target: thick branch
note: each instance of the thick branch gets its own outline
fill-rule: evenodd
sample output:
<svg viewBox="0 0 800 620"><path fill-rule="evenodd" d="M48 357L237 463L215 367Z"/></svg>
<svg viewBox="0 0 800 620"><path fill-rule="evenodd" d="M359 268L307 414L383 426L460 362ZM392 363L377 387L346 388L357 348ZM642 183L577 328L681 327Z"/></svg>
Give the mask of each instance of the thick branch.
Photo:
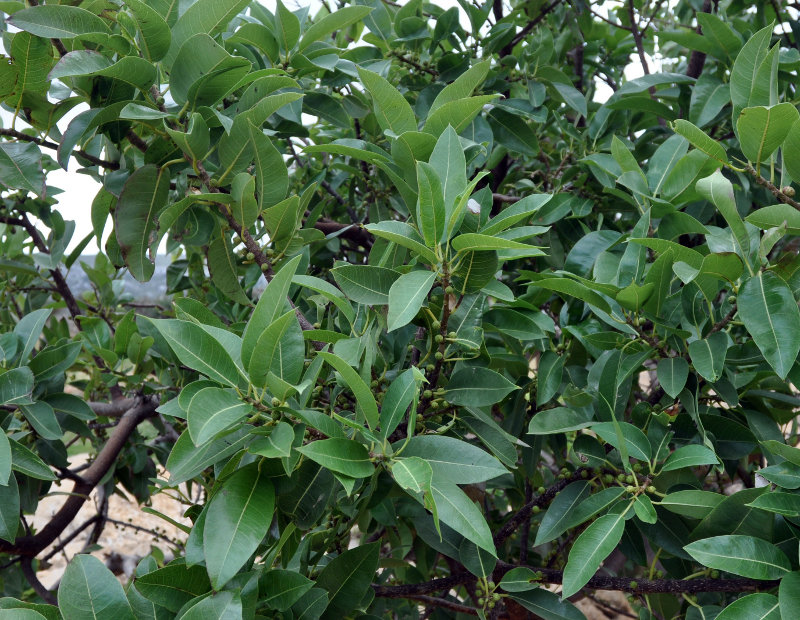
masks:
<svg viewBox="0 0 800 620"><path fill-rule="evenodd" d="M0 553L9 553L30 557L34 557L59 537L64 530L73 520L94 488L105 476L114 465L120 453L137 426L146 419L155 415L158 401L155 397L150 396L136 399L135 404L120 419L112 434L95 459L82 476L83 482L75 484L70 495L61 508L51 519L44 528L35 534L17 538L13 544L0 540Z"/></svg>
<svg viewBox="0 0 800 620"><path fill-rule="evenodd" d="M698 50L693 50L689 59L687 71L687 76L694 78L698 78L701 74L706 60L706 54ZM702 7L702 12L707 13L711 12L711 0L705 0ZM701 34L702 30L699 22L695 30L697 34Z"/></svg>

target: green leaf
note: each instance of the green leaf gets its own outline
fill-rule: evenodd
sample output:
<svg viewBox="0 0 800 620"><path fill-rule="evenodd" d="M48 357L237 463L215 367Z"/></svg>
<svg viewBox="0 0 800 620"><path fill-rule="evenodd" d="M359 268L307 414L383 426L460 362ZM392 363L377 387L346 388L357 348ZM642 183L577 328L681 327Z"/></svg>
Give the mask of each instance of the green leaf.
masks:
<svg viewBox="0 0 800 620"><path fill-rule="evenodd" d="M192 109L197 106L214 105L235 87L251 68L249 61L242 57L232 56L208 35L203 33L198 33L184 42L174 60L171 84L171 94L177 103L184 104L188 102Z"/></svg>
<svg viewBox="0 0 800 620"><path fill-rule="evenodd" d="M368 224L364 226L369 232L376 236L393 242L403 247L410 249L413 253L418 255L431 265L436 265L439 261L433 251L424 245L424 241L419 236L416 230L408 223L392 220L388 220L373 224Z"/></svg>
<svg viewBox="0 0 800 620"><path fill-rule="evenodd" d="M800 235L800 212L789 205L782 203L761 208L752 212L746 217L746 221L763 230L767 230L773 228L785 225L787 234ZM789 150L788 147L784 153L784 164L788 161Z"/></svg>
<svg viewBox="0 0 800 620"><path fill-rule="evenodd" d="M522 592L534 589L540 586L538 583L539 579L538 574L534 571L527 567L515 567L508 571L503 577L498 585L506 592Z"/></svg>
<svg viewBox="0 0 800 620"><path fill-rule="evenodd" d="M105 21L83 8L64 5L47 5L45 6L35 6L15 12L7 21L14 26L39 37L48 38L70 39L80 35L95 33L111 34Z"/></svg>
<svg viewBox="0 0 800 620"><path fill-rule="evenodd" d="M759 164L769 158L785 140L791 128L800 116L793 104L787 102L767 107L762 106L748 107L742 110L737 122L737 127L742 151L747 158L751 162L758 168Z"/></svg>
<svg viewBox="0 0 800 620"><path fill-rule="evenodd" d="M477 87L484 81L488 74L490 67L490 61L484 61L475 64L453 81L442 89L435 98L428 112L429 119L439 108L448 103L461 101L469 98Z"/></svg>
<svg viewBox="0 0 800 620"><path fill-rule="evenodd" d="M491 531L481 511L465 493L455 484L446 479L434 479L431 485L433 500L436 507L440 521L448 525L467 539L496 557L496 550L493 543Z"/></svg>
<svg viewBox="0 0 800 620"><path fill-rule="evenodd" d="M155 251L154 243L157 239L156 223L159 214L167 204L170 178L167 170L148 164L137 169L126 181L119 198L114 214L116 239L125 262L133 276L141 282L146 282L152 277L154 270L153 256Z"/></svg>
<svg viewBox="0 0 800 620"><path fill-rule="evenodd" d="M121 58L118 62L113 64L104 56L96 52L85 50L78 50L67 54L61 58L49 73L49 79L77 76L92 75L104 76L130 84L146 93L157 77L157 72L155 66L147 60L138 57L128 56Z"/></svg>
<svg viewBox="0 0 800 620"><path fill-rule="evenodd" d="M375 470L374 465L370 462L369 453L362 444L354 440L335 438L321 440L316 440L298 448L297 451L322 466L334 472L353 478L363 478L371 476Z"/></svg>
<svg viewBox="0 0 800 620"><path fill-rule="evenodd" d="M288 187L288 171L284 165L283 159L269 138L257 127L249 122L250 139L254 148L256 183L256 191L259 209L264 209L278 203L285 198Z"/></svg>
<svg viewBox="0 0 800 620"><path fill-rule="evenodd" d="M795 517L800 516L800 496L792 493L777 491L773 491L769 493L758 497L747 505L756 508L789 517Z"/></svg>
<svg viewBox="0 0 800 620"><path fill-rule="evenodd" d="M58 588L58 602L60 610L65 617L76 620L96 620L100 618L115 618L121 620L135 620L122 586L113 574L99 559L89 555L76 555L67 566Z"/></svg>
<svg viewBox="0 0 800 620"><path fill-rule="evenodd" d="M399 277L391 286L388 297L388 310L387 327L390 332L405 326L415 317L425 302L436 275L435 271L419 270L410 272Z"/></svg>
<svg viewBox="0 0 800 620"><path fill-rule="evenodd" d="M449 222L457 197L463 193L467 186L466 167L466 162L462 145L458 135L452 126L448 126L439 137L429 159L429 163L438 176L442 187L446 215L445 220Z"/></svg>
<svg viewBox="0 0 800 620"><path fill-rule="evenodd" d="M783 552L772 544L762 539L744 535L723 535L696 541L683 548L701 565L754 579L768 580L778 579L791 571L790 562Z"/></svg>
<svg viewBox="0 0 800 620"><path fill-rule="evenodd" d="M314 42L322 39L326 36L336 31L345 29L351 25L364 19L373 9L367 6L348 6L339 8L333 13L327 15L312 25L303 33L298 46L298 52L302 52L306 48Z"/></svg>
<svg viewBox="0 0 800 620"><path fill-rule="evenodd" d="M453 404L467 406L480 407L492 405L500 401L513 391L519 388L497 372L486 368L476 367L468 367L457 370L451 377L447 386L446 399Z"/></svg>
<svg viewBox="0 0 800 620"><path fill-rule="evenodd" d="M10 442L4 431L0 435L0 486L4 486L8 484L8 481L11 474L12 466L12 455Z"/></svg>
<svg viewBox="0 0 800 620"><path fill-rule="evenodd" d="M181 620L225 620L242 617L242 601L239 593L232 591L223 591L208 596L186 607L180 615Z"/></svg>
<svg viewBox="0 0 800 620"><path fill-rule="evenodd" d="M518 256L515 252L515 256L524 257L543 256L544 252L539 248L515 241L511 240L479 233L464 233L452 240L451 245L456 251L472 251L508 249L513 250L524 250Z"/></svg>
<svg viewBox="0 0 800 620"><path fill-rule="evenodd" d="M553 196L552 194L532 194L523 198L512 205L507 207L480 228L480 234L492 236L510 227L519 222L527 219L535 214L551 200Z"/></svg>
<svg viewBox="0 0 800 620"><path fill-rule="evenodd" d="M496 107L489 114L489 123L493 131L496 140L511 151L533 157L539 152L539 144L535 132L521 117Z"/></svg>
<svg viewBox="0 0 800 620"><path fill-rule="evenodd" d="M670 471L686 467L691 467L703 465L716 465L719 461L715 453L708 448L701 445L694 444L683 446L671 453L664 463L661 471Z"/></svg>
<svg viewBox="0 0 800 620"><path fill-rule="evenodd" d="M260 297L256 306L242 334L242 364L249 369L252 356L259 340L265 330L283 314L292 280L296 272L302 256L297 256L285 264L273 277Z"/></svg>
<svg viewBox="0 0 800 620"><path fill-rule="evenodd" d="M782 153L783 165L791 177L796 180L800 179L800 120L798 120L791 127L783 144Z"/></svg>
<svg viewBox="0 0 800 620"><path fill-rule="evenodd" d="M0 487L0 538L13 544L19 529L20 519L20 497L17 482L15 476L9 476ZM7 456L8 462L8 470L10 474L10 462L11 456L9 447ZM0 462L6 457L0 454ZM0 439L0 445L4 440L7 445L9 441ZM0 478L2 478L2 472L0 472ZM5 436L4 432L0 434Z"/></svg>
<svg viewBox="0 0 800 620"><path fill-rule="evenodd" d="M291 449L295 438L293 426L283 421L273 427L273 429L267 437L260 437L254 440L248 448L249 452L269 458L287 458L291 456Z"/></svg>
<svg viewBox="0 0 800 620"><path fill-rule="evenodd" d="M779 599L770 594L757 593L742 597L729 605L718 614L715 620L781 620L782 614L779 608Z"/></svg>
<svg viewBox="0 0 800 620"><path fill-rule="evenodd" d="M495 100L500 95L485 95L450 101L444 104L429 115L423 127L423 131L437 137L449 126L453 127L458 134L464 131L487 104Z"/></svg>
<svg viewBox="0 0 800 620"><path fill-rule="evenodd" d="M744 108L751 105L759 105L764 102L752 102L753 91L763 89L763 84L759 83L758 77L760 68L768 54L769 45L772 34L772 26L766 26L750 37L737 55L731 71L730 84L731 99L734 107L733 114L734 119L738 118L739 112Z"/></svg>
<svg viewBox="0 0 800 620"><path fill-rule="evenodd" d="M403 457L414 456L422 458L431 466L435 481L444 480L457 484L468 484L481 482L495 478L508 472L497 459L481 449L466 442L451 437L431 435L419 435L411 438L402 452Z"/></svg>
<svg viewBox="0 0 800 620"><path fill-rule="evenodd" d="M651 457L651 444L640 428L626 422L602 422L591 427L591 430L607 442L622 452L620 440L618 433L618 427L627 450L628 456L644 461L648 461Z"/></svg>
<svg viewBox="0 0 800 620"><path fill-rule="evenodd" d="M409 368L392 381L384 396L380 412L380 422L381 434L385 439L394 431L403 419L411 403L418 397L419 389L413 370Z"/></svg>
<svg viewBox="0 0 800 620"><path fill-rule="evenodd" d="M358 408L357 413L362 413L370 429L374 429L378 426L379 415L375 398L369 387L355 370L342 359L334 354L323 352L318 354L337 371L356 397Z"/></svg>
<svg viewBox="0 0 800 620"><path fill-rule="evenodd" d="M529 424L528 430L528 434L541 435L557 434L587 427L595 423L592 413L580 412L563 407L556 407L554 408L540 411L534 415Z"/></svg>
<svg viewBox="0 0 800 620"><path fill-rule="evenodd" d="M800 466L800 449L789 446L782 442L775 440L766 440L760 442L763 447L775 454L784 458L791 463Z"/></svg>
<svg viewBox="0 0 800 620"><path fill-rule="evenodd" d="M587 481L577 481L569 484L556 495L542 518L541 523L537 531L534 546L538 546L555 539L569 529L573 511L591 494L591 487Z"/></svg>
<svg viewBox="0 0 800 620"><path fill-rule="evenodd" d="M423 162L417 162L416 169L419 189L416 210L416 216L417 224L423 235L426 245L432 248L439 244L445 234L446 226L446 210L441 182L435 170L430 164Z"/></svg>
<svg viewBox="0 0 800 620"><path fill-rule="evenodd" d="M216 233L207 246L206 258L211 279L215 286L227 297L236 303L246 306L250 306L251 302L244 291L239 280L237 260L233 252L227 235L220 230Z"/></svg>
<svg viewBox="0 0 800 620"><path fill-rule="evenodd" d="M689 370L689 365L687 361L680 357L674 357L660 360L657 367L657 374L658 380L663 389L674 400L683 389L688 378Z"/></svg>
<svg viewBox="0 0 800 620"><path fill-rule="evenodd" d="M0 404L7 405L31 404L33 401L31 397L34 384L34 375L29 367L25 366L16 369L12 369L0 375Z"/></svg>
<svg viewBox="0 0 800 620"><path fill-rule="evenodd" d="M259 590L264 593L263 602L271 609L275 609L282 612L286 611L314 586L314 582L295 571L278 569L265 571L259 580Z"/></svg>
<svg viewBox="0 0 800 620"><path fill-rule="evenodd" d="M381 128L384 132L388 130L398 135L408 131L417 131L417 125L416 119L410 104L395 87L379 75L358 66L358 74L362 83L373 99L373 110Z"/></svg>
<svg viewBox="0 0 800 620"><path fill-rule="evenodd" d="M741 289L738 299L738 314L764 357L780 378L784 379L791 369L800 350L800 310L790 288L780 277L771 272L760 272L747 281Z"/></svg>
<svg viewBox="0 0 800 620"><path fill-rule="evenodd" d="M538 407L550 401L557 393L562 381L564 364L564 357L558 355L552 351L545 351L540 357L537 375L537 383L536 402Z"/></svg>
<svg viewBox="0 0 800 620"><path fill-rule="evenodd" d="M192 397L187 412L187 425L189 433L196 446L201 446L218 434L246 417L252 410L252 406L244 402L231 390L212 387L207 387L200 390Z"/></svg>
<svg viewBox="0 0 800 620"><path fill-rule="evenodd" d="M139 41L140 47L146 59L152 62L160 60L164 57L170 47L172 37L170 28L159 12L141 0L132 0L125 3L128 9L132 12L141 34Z"/></svg>
<svg viewBox="0 0 800 620"><path fill-rule="evenodd" d="M721 332L716 332L701 340L695 340L689 344L688 351L695 369L701 376L712 383L718 381L722 376L728 344L728 336Z"/></svg>
<svg viewBox="0 0 800 620"><path fill-rule="evenodd" d="M392 462L391 471L395 480L400 487L410 492L412 495L429 494L433 475L433 470L430 464L420 457L412 456L407 458L397 459Z"/></svg>
<svg viewBox="0 0 800 620"><path fill-rule="evenodd" d="M187 8L172 27L172 41L167 54L163 61L165 67L170 68L184 42L194 35L202 33L212 37L226 28L231 20L237 15L249 4L251 0L197 0Z"/></svg>
<svg viewBox="0 0 800 620"><path fill-rule="evenodd" d="M651 499L646 495L641 494L636 496L633 504L636 515L642 523L655 524L658 522L658 516L656 512Z"/></svg>
<svg viewBox="0 0 800 620"><path fill-rule="evenodd" d="M301 377L305 355L305 348L303 335L294 310L291 310L272 323L264 330L259 338L247 368L252 384L263 388L268 382L268 377L271 373L290 384L296 384Z"/></svg>
<svg viewBox="0 0 800 620"><path fill-rule="evenodd" d="M149 319L165 339L180 361L189 367L200 372L213 380L231 387L237 387L241 377L239 370L225 347L196 323L175 319Z"/></svg>
<svg viewBox="0 0 800 620"><path fill-rule="evenodd" d="M401 274L393 269L369 265L356 265L340 264L331 270L334 280L346 296L357 303L368 305L386 305L389 301L388 295L391 287Z"/></svg>
<svg viewBox="0 0 800 620"><path fill-rule="evenodd" d="M566 599L579 591L596 572L605 558L614 550L621 540L625 524L624 512L619 514L606 515L599 518L594 522L577 538L570 551L568 561L565 567L563 575L562 598Z"/></svg>
<svg viewBox="0 0 800 620"><path fill-rule="evenodd" d="M25 190L40 196L44 195L44 175L42 167L42 158L40 149L36 144L29 142L19 142L15 143L4 142L0 144L0 184L9 189L18 189Z"/></svg>
<svg viewBox="0 0 800 620"><path fill-rule="evenodd" d="M736 207L732 183L721 174L718 170L710 176L699 180L696 185L697 192L714 204L719 210L732 230L737 252L744 262L749 262L750 238Z"/></svg>
<svg viewBox="0 0 800 620"><path fill-rule="evenodd" d="M17 471L27 476L42 480L56 480L57 478L51 470L40 457L30 450L13 439L9 438L12 455L12 470Z"/></svg>
<svg viewBox="0 0 800 620"><path fill-rule="evenodd" d="M152 602L173 612L178 612L183 606L194 598L202 595L211 590L210 582L204 566L193 566L189 567L184 564L170 564L162 568L158 569L136 578L134 583L136 590Z"/></svg>
<svg viewBox="0 0 800 620"><path fill-rule="evenodd" d="M785 489L795 489L800 488L800 466L788 461L784 462L764 468L760 469L757 473L767 480ZM779 442L775 442L779 445L784 445Z"/></svg>
<svg viewBox="0 0 800 620"><path fill-rule="evenodd" d="M327 619L334 618L342 618L349 614L359 603L367 592L378 568L379 562L380 543L376 542L359 546L345 551L330 561L320 573L316 581L316 586L327 591L329 602L323 617Z"/></svg>
<svg viewBox="0 0 800 620"><path fill-rule="evenodd" d="M281 0L277 0L275 15L275 31L276 37L282 50L286 52L292 50L299 40L300 32L300 22L297 16L287 9Z"/></svg>
<svg viewBox="0 0 800 620"><path fill-rule="evenodd" d="M238 572L256 550L267 533L272 520L275 503L274 488L266 473L261 471L258 463L254 463L233 473L213 495L207 509L203 538L203 545L207 571L214 589L219 590Z"/></svg>
<svg viewBox="0 0 800 620"><path fill-rule="evenodd" d="M523 592L514 592L510 597L526 609L530 611L543 620L585 620L584 614L570 602L543 588L539 588Z"/></svg>
<svg viewBox="0 0 800 620"><path fill-rule="evenodd" d="M673 122L673 130L683 136L696 148L724 165L728 163L727 155L723 146L718 142L714 140L692 123L683 119L679 119Z"/></svg>
<svg viewBox="0 0 800 620"><path fill-rule="evenodd" d="M721 494L707 491L693 490L684 490L667 494L659 504L663 507L672 512L694 519L703 519L717 506L725 499Z"/></svg>
<svg viewBox="0 0 800 620"><path fill-rule="evenodd" d="M800 613L800 572L795 571L782 578L779 588L779 597L780 617L783 618L799 617Z"/></svg>
<svg viewBox="0 0 800 620"><path fill-rule="evenodd" d="M52 407L46 403L41 401L37 401L28 405L23 404L19 405L20 410L25 418L38 435L47 440L59 440L63 435L63 431L59 424Z"/></svg>
<svg viewBox="0 0 800 620"><path fill-rule="evenodd" d="M555 292L564 295L577 298L598 308L606 312L610 312L610 307L604 298L581 283L566 277L550 278L545 277L532 283L532 288L541 288Z"/></svg>

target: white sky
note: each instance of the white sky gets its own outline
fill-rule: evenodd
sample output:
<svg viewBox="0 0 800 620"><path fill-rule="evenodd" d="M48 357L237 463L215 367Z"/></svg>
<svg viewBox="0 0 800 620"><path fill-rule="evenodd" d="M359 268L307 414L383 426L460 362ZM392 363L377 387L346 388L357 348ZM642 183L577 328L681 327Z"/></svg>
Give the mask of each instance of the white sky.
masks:
<svg viewBox="0 0 800 620"><path fill-rule="evenodd" d="M66 171L60 168L48 173L48 184L64 190L58 197L58 209L65 220L74 220L76 224L75 232L68 248L68 252L78 245L82 239L92 231L90 215L92 201L100 188L100 184L88 175L76 173L80 165L72 158ZM59 121L58 125L62 132L66 129L69 123L76 115L85 110L88 106L82 105L73 109ZM466 15L455 0L438 0L437 4L446 9L455 6L459 8L462 24L466 27L470 26ZM612 94L610 88L601 81L597 81L595 100L604 101ZM631 62L626 70L626 78L632 79L643 75L638 62ZM12 118L12 114L6 110L0 109L0 119L2 126L10 127ZM306 0L284 0L286 5L293 10L306 4ZM310 15L314 15L321 6L320 0L310 0ZM98 248L95 238L85 248L84 253L95 253ZM259 1L274 13L275 7L275 0L261 0ZM652 71L660 71L660 64L647 57ZM108 221L105 231L106 236L110 233L111 225ZM17 119L17 129L26 125ZM164 242L159 250L164 251Z"/></svg>

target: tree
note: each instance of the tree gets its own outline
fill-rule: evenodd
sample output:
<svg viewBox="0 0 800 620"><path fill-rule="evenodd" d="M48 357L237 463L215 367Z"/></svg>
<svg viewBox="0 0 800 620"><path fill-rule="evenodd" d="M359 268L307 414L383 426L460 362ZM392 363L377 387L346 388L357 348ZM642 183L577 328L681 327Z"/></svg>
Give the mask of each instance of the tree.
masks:
<svg viewBox="0 0 800 620"><path fill-rule="evenodd" d="M800 341L799 210L792 179L800 179L800 135L795 86L800 58L795 10L772 4L676 2L460 2L458 6L376 0L292 11L278 0L275 13L250 0L63 2L7 2L0 96L12 122L0 131L2 313L0 317L0 610L19 618L364 618L389 617L582 618L573 602L598 590L623 590L640 618L799 618L800 449L796 447ZM93 488L124 489L142 502L182 484L200 490L184 507L193 524L171 562L148 555L124 588L94 555L74 556L55 592L46 590L36 573L62 547L68 525L92 545L108 521L103 509L83 524L74 520ZM48 173L66 166L103 184L88 204L93 231L74 246L75 223L64 219ZM166 265L167 303L137 304L120 285L125 272L144 283L153 278L156 260ZM64 502L45 528L28 525L40 499L58 493ZM66 449L79 441L91 452L89 464L75 468ZM65 276L83 269L91 290L73 291ZM95 240L102 250L91 262L83 253Z"/></svg>

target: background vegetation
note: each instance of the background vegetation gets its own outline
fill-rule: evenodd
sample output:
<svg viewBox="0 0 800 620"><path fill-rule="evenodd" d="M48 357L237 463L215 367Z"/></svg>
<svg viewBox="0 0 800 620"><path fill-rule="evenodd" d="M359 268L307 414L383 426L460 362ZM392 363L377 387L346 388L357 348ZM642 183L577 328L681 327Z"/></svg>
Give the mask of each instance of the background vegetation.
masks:
<svg viewBox="0 0 800 620"><path fill-rule="evenodd" d="M800 215L793 179L800 179L800 134L795 87L800 60L796 9L773 3L711 2L467 2L445 9L432 3L371 0L294 12L279 2L274 14L251 0L7 1L0 98L15 120L0 131L1 241L0 330L0 608L8 618L297 618L455 617L580 619L573 601L601 589L627 592L639 618L800 618L800 453L795 422L800 341ZM125 490L145 505L156 492L180 497L193 524L172 561L146 556L125 588L93 555L76 555L52 593L35 574L71 537L84 536L89 550L107 522L103 507L87 522L72 522L94 488ZM73 173L96 177L103 189L85 201L94 231L68 253L75 224L63 218L47 173L72 161ZM122 273L148 281L159 244L166 243L169 305L143 305L123 292ZM34 531L28 523L41 497L62 495L63 505L46 526ZM83 269L93 289L77 296L64 274ZM77 440L91 447L87 465L72 465L67 450ZM80 254L96 237L104 250L88 263Z"/></svg>

